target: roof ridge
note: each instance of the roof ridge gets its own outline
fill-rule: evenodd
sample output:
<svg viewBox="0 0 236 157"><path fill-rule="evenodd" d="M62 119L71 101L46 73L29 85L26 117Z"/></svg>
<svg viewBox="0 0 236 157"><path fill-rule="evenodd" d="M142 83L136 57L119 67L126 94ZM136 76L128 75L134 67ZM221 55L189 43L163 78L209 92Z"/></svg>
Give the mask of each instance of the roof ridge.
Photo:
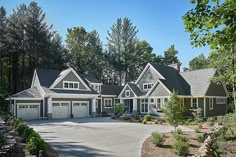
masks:
<svg viewBox="0 0 236 157"><path fill-rule="evenodd" d="M202 69L198 69L187 71L180 72L180 73L184 73L193 72L205 70L218 70L215 68L206 68Z"/></svg>

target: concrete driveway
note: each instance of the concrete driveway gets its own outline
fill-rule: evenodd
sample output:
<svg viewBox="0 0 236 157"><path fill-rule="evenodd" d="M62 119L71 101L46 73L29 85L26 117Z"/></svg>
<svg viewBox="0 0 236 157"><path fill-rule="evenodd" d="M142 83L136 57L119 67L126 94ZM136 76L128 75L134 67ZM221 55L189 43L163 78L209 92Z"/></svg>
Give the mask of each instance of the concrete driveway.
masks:
<svg viewBox="0 0 236 157"><path fill-rule="evenodd" d="M41 135L43 139L47 142L59 153L60 157L103 157L125 157L123 156L132 157L137 157L141 156L141 148L144 141L153 131L165 132L169 132L173 130L173 127L165 125L147 125L131 123L128 123L110 119L111 118L77 118L73 119L53 120L47 120L29 121L28 124L32 127ZM186 131L191 131L191 129L180 127L182 129Z"/></svg>

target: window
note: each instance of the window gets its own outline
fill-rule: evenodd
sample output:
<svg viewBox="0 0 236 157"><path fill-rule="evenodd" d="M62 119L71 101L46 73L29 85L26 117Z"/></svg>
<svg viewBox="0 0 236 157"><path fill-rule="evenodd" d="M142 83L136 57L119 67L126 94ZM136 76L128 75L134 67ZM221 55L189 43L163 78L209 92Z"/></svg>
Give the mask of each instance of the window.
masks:
<svg viewBox="0 0 236 157"><path fill-rule="evenodd" d="M63 88L70 89L78 89L79 87L79 82L73 82L67 81L63 81Z"/></svg>
<svg viewBox="0 0 236 157"><path fill-rule="evenodd" d="M139 110L143 113L148 113L148 99L141 99L141 103L140 107L142 108Z"/></svg>
<svg viewBox="0 0 236 157"><path fill-rule="evenodd" d="M130 97L130 90L125 90L125 97Z"/></svg>
<svg viewBox="0 0 236 157"><path fill-rule="evenodd" d="M213 98L209 98L209 109L212 110L213 110Z"/></svg>
<svg viewBox="0 0 236 157"><path fill-rule="evenodd" d="M161 110L162 108L161 102L161 98L157 98L157 101L156 106L157 110Z"/></svg>
<svg viewBox="0 0 236 157"><path fill-rule="evenodd" d="M112 99L104 99L104 108L113 108L112 103Z"/></svg>
<svg viewBox="0 0 236 157"><path fill-rule="evenodd" d="M70 104L66 103L61 103L61 106L68 106Z"/></svg>
<svg viewBox="0 0 236 157"><path fill-rule="evenodd" d="M30 105L30 108L38 108L38 105Z"/></svg>
<svg viewBox="0 0 236 157"><path fill-rule="evenodd" d="M216 98L216 104L226 104L226 99L224 98Z"/></svg>
<svg viewBox="0 0 236 157"><path fill-rule="evenodd" d="M96 92L100 93L101 91L101 85L97 84L90 84L91 88L93 88Z"/></svg>
<svg viewBox="0 0 236 157"><path fill-rule="evenodd" d="M19 109L26 108L28 108L28 105L19 105Z"/></svg>
<svg viewBox="0 0 236 157"><path fill-rule="evenodd" d="M144 83L143 86L143 90L147 90L151 89L151 88L153 84L149 83Z"/></svg>
<svg viewBox="0 0 236 157"><path fill-rule="evenodd" d="M60 106L60 103L53 103L52 106Z"/></svg>
<svg viewBox="0 0 236 157"><path fill-rule="evenodd" d="M193 109L197 109L198 105L197 98L192 98L192 102L191 106Z"/></svg>
<svg viewBox="0 0 236 157"><path fill-rule="evenodd" d="M73 106L80 106L80 103L73 103Z"/></svg>

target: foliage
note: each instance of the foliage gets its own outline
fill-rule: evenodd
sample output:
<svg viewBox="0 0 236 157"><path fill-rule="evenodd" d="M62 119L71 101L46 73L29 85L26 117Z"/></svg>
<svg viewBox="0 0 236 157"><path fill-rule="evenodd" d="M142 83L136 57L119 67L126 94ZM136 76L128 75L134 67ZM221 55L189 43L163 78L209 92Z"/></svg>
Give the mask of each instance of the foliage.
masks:
<svg viewBox="0 0 236 157"><path fill-rule="evenodd" d="M109 115L106 111L102 111L101 116L104 117L108 117Z"/></svg>
<svg viewBox="0 0 236 157"><path fill-rule="evenodd" d="M203 143L205 140L204 136L202 135L204 134L199 134L198 136L197 134L196 140L199 142Z"/></svg>
<svg viewBox="0 0 236 157"><path fill-rule="evenodd" d="M236 29L235 25L236 19L236 2L233 0L227 0L223 1L215 0L197 0L199 1L193 0L194 8L187 12L183 17L186 32L190 33L191 44L195 46L195 47L209 45L212 51L209 57L210 61L209 67L216 68L221 72L211 80L218 83L224 82L228 85L229 89L233 91L234 105L236 106L236 91L235 87L236 81L236 68L235 64L236 60L236 54L235 56L236 48L235 44L236 42Z"/></svg>
<svg viewBox="0 0 236 157"><path fill-rule="evenodd" d="M197 127L194 129L196 133L200 133L201 131L202 130L198 127Z"/></svg>
<svg viewBox="0 0 236 157"><path fill-rule="evenodd" d="M222 133L220 133L214 137L213 138L212 146L211 147L214 153L214 156L220 156L224 153L226 146L226 141L224 135L224 133L220 132Z"/></svg>
<svg viewBox="0 0 236 157"><path fill-rule="evenodd" d="M179 134L175 132L174 134L173 132L173 135L176 141L177 140L184 141L184 142L188 142L188 141L187 137L183 134Z"/></svg>
<svg viewBox="0 0 236 157"><path fill-rule="evenodd" d="M207 119L207 120L209 126L213 126L215 123L215 119L211 117Z"/></svg>
<svg viewBox="0 0 236 157"><path fill-rule="evenodd" d="M142 123L145 124L147 123L147 120L145 119L143 119Z"/></svg>
<svg viewBox="0 0 236 157"><path fill-rule="evenodd" d="M22 122L17 125L16 130L20 136L23 134L26 129L28 129L28 126Z"/></svg>
<svg viewBox="0 0 236 157"><path fill-rule="evenodd" d="M236 113L229 113L231 114L227 114L222 118L223 119L219 122L223 124L226 129L226 136L235 136L236 134Z"/></svg>
<svg viewBox="0 0 236 157"><path fill-rule="evenodd" d="M118 113L123 114L125 110L125 108L123 104L116 104L115 107L115 113Z"/></svg>
<svg viewBox="0 0 236 157"><path fill-rule="evenodd" d="M177 96L176 92L174 91L170 98L168 102L165 106L164 111L166 120L171 124L175 126L175 130L176 128L184 119L184 115L185 111L184 107L182 107Z"/></svg>
<svg viewBox="0 0 236 157"><path fill-rule="evenodd" d="M32 137L26 145L26 149L31 155L35 155L37 156L39 155L39 151L42 150L43 152L43 154L45 154L47 149L47 146L45 142L39 137Z"/></svg>
<svg viewBox="0 0 236 157"><path fill-rule="evenodd" d="M198 126L199 129L202 129L203 127L201 123L199 123Z"/></svg>
<svg viewBox="0 0 236 157"><path fill-rule="evenodd" d="M37 135L35 135L36 133L33 129L33 128L27 127L24 131L22 135L24 141L27 141L27 138L29 142L29 140L32 136L39 136L38 134ZM29 137L30 137L30 138Z"/></svg>
<svg viewBox="0 0 236 157"><path fill-rule="evenodd" d="M194 109L193 108L192 113L194 119L197 123L201 122L202 113L202 109L200 108L196 108L198 109Z"/></svg>
<svg viewBox="0 0 236 157"><path fill-rule="evenodd" d="M140 123L142 123L144 119L143 117L140 117L139 120Z"/></svg>
<svg viewBox="0 0 236 157"><path fill-rule="evenodd" d="M166 140L167 137L163 134L160 134L160 133L156 131L157 132L152 132L151 137L151 142L157 146L159 146L163 145Z"/></svg>
<svg viewBox="0 0 236 157"><path fill-rule="evenodd" d="M151 115L145 115L144 118L144 120L149 121L151 121L153 119Z"/></svg>
<svg viewBox="0 0 236 157"><path fill-rule="evenodd" d="M163 60L166 65L172 64L175 63L180 63L180 62L177 57L178 52L175 48L174 45L171 45L170 48L167 49L164 53L164 60Z"/></svg>
<svg viewBox="0 0 236 157"><path fill-rule="evenodd" d="M177 130L176 128L176 134L183 135L184 134L182 130L183 129L178 128Z"/></svg>
<svg viewBox="0 0 236 157"><path fill-rule="evenodd" d="M204 54L201 54L197 57L196 57L189 61L189 69L192 70L203 69L208 67L209 63L208 59L206 58L205 58Z"/></svg>
<svg viewBox="0 0 236 157"><path fill-rule="evenodd" d="M184 155L188 153L189 145L186 141L183 141L179 139L175 141L172 146L175 150L175 152L179 155Z"/></svg>

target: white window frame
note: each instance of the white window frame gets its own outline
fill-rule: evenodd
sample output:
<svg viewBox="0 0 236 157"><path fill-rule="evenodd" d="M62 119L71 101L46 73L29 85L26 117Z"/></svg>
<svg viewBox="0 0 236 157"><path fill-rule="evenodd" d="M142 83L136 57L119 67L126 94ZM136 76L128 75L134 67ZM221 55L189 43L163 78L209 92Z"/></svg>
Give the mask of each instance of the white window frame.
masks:
<svg viewBox="0 0 236 157"><path fill-rule="evenodd" d="M104 108L113 108L112 99L113 98L104 98L104 102L103 106L104 104ZM106 106L106 101L110 101L111 102L111 106L110 107Z"/></svg>
<svg viewBox="0 0 236 157"><path fill-rule="evenodd" d="M125 90L125 97L130 97L130 90ZM128 96L127 94L128 92Z"/></svg>
<svg viewBox="0 0 236 157"><path fill-rule="evenodd" d="M101 84L94 83L90 83L90 87L94 89L96 92L100 93L101 91Z"/></svg>
<svg viewBox="0 0 236 157"><path fill-rule="evenodd" d="M209 110L213 110L214 108L214 98L209 98Z"/></svg>
<svg viewBox="0 0 236 157"><path fill-rule="evenodd" d="M198 98L191 98L191 107L193 110L193 99L196 99L196 109L199 107L198 102ZM195 108L194 107L194 109L195 109Z"/></svg>
<svg viewBox="0 0 236 157"><path fill-rule="evenodd" d="M143 84L143 90L150 90L152 88L153 84L154 83L145 83ZM146 85L147 87L148 88L144 88ZM150 88L148 87L150 84Z"/></svg>
<svg viewBox="0 0 236 157"><path fill-rule="evenodd" d="M68 81L63 81L63 89L74 89L79 89L79 86L80 82ZM69 88L65 87L65 83L69 84L68 85L68 87ZM77 84L78 88L74 88L75 84ZM70 86L70 85L72 82L73 86L72 88Z"/></svg>
<svg viewBox="0 0 236 157"><path fill-rule="evenodd" d="M163 107L162 102L162 98L156 98L156 108L158 111L162 110ZM159 100L160 100L160 101L159 102ZM159 107L158 108L158 106L159 106Z"/></svg>
<svg viewBox="0 0 236 157"><path fill-rule="evenodd" d="M140 99L140 113L149 113L149 99L146 98L142 98L144 99ZM142 112L142 105L144 105L144 112ZM146 106L147 103L147 112L145 112L146 109L145 105ZM145 100L147 99L147 101ZM142 102L142 100L143 100L143 101Z"/></svg>
<svg viewBox="0 0 236 157"><path fill-rule="evenodd" d="M224 98L216 98L216 104L226 104L226 99ZM222 102L222 100L223 100L223 101Z"/></svg>

